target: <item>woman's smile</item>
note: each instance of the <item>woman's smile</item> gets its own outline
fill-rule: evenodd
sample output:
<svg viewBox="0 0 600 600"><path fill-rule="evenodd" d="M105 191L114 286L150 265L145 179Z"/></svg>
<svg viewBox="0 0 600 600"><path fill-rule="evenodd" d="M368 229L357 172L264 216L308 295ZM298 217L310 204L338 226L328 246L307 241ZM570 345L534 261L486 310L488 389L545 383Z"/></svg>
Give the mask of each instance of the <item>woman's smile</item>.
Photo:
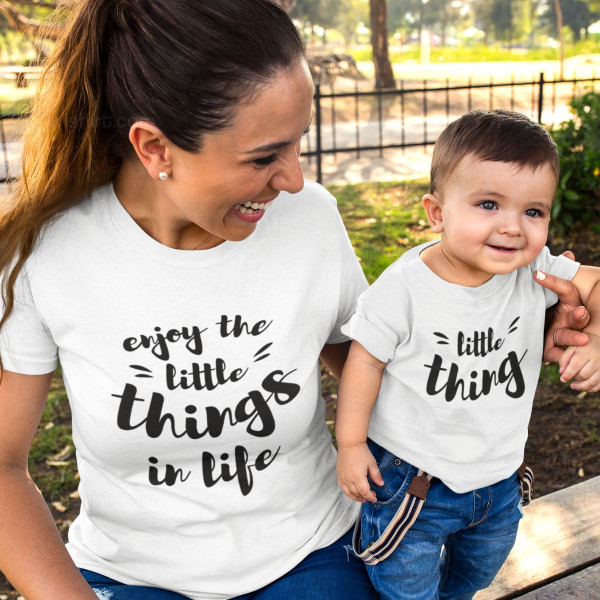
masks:
<svg viewBox="0 0 600 600"><path fill-rule="evenodd" d="M231 211L234 215L243 220L250 222L258 222L264 215L267 208L271 205L272 201L259 203L247 201L243 203L239 203L232 207Z"/></svg>

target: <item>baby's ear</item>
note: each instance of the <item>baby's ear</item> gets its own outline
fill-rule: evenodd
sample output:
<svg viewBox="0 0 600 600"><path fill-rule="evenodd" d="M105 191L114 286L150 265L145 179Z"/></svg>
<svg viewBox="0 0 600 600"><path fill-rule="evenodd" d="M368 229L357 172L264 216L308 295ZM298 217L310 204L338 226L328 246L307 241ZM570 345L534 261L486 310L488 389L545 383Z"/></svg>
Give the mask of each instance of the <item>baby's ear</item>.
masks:
<svg viewBox="0 0 600 600"><path fill-rule="evenodd" d="M444 230L442 214L442 207L440 199L436 193L433 194L429 193L423 196L422 201L428 221L432 229L436 233L440 233Z"/></svg>

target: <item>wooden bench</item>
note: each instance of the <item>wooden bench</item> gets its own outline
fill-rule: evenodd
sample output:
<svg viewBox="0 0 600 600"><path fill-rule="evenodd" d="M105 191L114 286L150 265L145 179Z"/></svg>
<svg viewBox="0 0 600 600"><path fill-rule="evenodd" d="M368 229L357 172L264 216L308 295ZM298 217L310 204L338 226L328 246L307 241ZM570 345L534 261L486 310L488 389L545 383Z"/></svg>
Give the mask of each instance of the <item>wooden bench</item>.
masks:
<svg viewBox="0 0 600 600"><path fill-rule="evenodd" d="M535 500L525 508L515 546L492 585L475 596L475 600L505 600L516 598L531 600L591 600L600 598L600 476L594 478Z"/></svg>
<svg viewBox="0 0 600 600"><path fill-rule="evenodd" d="M32 78L38 78L42 70L42 67L30 66L29 67L16 65L9 66L0 67L0 72L4 78L15 79L17 88L24 88L28 87L29 81Z"/></svg>

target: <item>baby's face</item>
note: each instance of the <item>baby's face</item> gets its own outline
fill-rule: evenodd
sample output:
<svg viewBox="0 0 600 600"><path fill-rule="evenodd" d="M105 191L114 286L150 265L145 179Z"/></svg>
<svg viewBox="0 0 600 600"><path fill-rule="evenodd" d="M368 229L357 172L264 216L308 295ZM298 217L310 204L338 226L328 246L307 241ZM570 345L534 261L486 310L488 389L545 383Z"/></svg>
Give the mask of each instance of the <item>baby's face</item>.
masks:
<svg viewBox="0 0 600 600"><path fill-rule="evenodd" d="M455 172L444 182L438 195L441 201L443 226L442 241L444 252L458 265L470 281L485 282L491 275L508 273L531 263L541 251L546 243L551 209L556 187L556 181L551 169L548 165L533 169L510 163L479 160L468 154L459 164Z"/></svg>

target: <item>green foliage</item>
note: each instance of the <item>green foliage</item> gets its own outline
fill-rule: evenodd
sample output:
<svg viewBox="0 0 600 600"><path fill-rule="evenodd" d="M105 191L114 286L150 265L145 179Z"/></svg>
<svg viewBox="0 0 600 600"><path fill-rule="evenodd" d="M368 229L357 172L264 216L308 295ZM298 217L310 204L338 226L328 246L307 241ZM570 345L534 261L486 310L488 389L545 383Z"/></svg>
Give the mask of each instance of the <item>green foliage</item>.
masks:
<svg viewBox="0 0 600 600"><path fill-rule="evenodd" d="M575 223L583 223L598 222L600 215L600 93L588 92L582 96L573 99L570 103L574 118L561 124L559 128L551 132L557 145L560 156L561 173L555 202L552 211L551 227L553 231L560 234Z"/></svg>
<svg viewBox="0 0 600 600"><path fill-rule="evenodd" d="M600 19L600 2L595 3L588 0L561 0L560 3L563 21L564 25L569 28L575 41L579 41L581 35L581 31L586 29L597 20ZM547 2L546 10L541 17L541 24L547 26L553 35L557 35L557 18L554 2Z"/></svg>

